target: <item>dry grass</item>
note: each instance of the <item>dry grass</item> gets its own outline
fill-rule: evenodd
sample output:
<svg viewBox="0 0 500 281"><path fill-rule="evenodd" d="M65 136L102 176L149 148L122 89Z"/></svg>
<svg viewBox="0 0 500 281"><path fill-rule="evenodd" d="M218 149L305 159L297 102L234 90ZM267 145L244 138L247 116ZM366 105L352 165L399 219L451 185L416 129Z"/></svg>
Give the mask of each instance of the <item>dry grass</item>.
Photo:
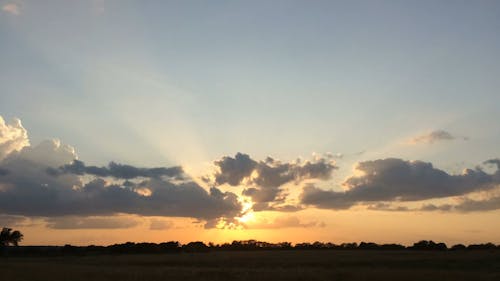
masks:
<svg viewBox="0 0 500 281"><path fill-rule="evenodd" d="M381 251L361 251L274 251L252 252L218 252L186 254L99 256L42 258L16 258L0 259L0 280L16 281L21 280L40 281L53 280L92 281L109 280L117 281L148 280L263 280L369 280L373 281L380 280L430 280L449 281L472 280L476 281L489 280L500 281L500 251L428 252L406 251L393 252Z"/></svg>

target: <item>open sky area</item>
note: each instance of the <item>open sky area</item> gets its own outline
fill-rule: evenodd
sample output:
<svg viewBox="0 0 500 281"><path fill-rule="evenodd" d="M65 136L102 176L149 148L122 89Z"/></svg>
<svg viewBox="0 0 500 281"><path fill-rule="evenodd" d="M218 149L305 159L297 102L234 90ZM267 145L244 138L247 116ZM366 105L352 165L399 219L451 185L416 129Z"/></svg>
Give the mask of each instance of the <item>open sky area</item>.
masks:
<svg viewBox="0 0 500 281"><path fill-rule="evenodd" d="M299 242L329 241L337 243L362 241L409 244L424 239L454 243L500 242L500 1L462 1L379 1L300 1L290 0L242 1L16 0L0 0L0 225L23 231L25 245L110 244L131 241L202 241L223 242L248 239Z"/></svg>

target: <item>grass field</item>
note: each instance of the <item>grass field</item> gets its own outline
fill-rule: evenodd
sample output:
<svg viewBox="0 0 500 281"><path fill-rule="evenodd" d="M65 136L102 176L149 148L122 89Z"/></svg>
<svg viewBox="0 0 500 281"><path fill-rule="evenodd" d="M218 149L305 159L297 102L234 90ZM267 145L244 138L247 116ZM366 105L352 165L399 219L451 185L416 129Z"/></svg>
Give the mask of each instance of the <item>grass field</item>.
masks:
<svg viewBox="0 0 500 281"><path fill-rule="evenodd" d="M293 280L411 280L448 280L452 281L469 280L479 281L483 280L500 281L500 251L449 251L445 252L405 251L359 251L306 250L302 251L267 251L190 253L150 255L85 256L55 257L21 257L0 259L0 280L17 281L57 281L61 280L82 281L90 281L111 280L115 281L146 280Z"/></svg>

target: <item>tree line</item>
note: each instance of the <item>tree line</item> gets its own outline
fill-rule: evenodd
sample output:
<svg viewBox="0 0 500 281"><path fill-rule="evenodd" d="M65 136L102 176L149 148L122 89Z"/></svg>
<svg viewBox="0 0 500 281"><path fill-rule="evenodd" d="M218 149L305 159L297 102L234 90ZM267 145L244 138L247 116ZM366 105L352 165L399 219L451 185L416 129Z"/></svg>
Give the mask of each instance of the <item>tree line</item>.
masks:
<svg viewBox="0 0 500 281"><path fill-rule="evenodd" d="M218 251L267 251L284 250L288 251L305 250L336 250L343 251L347 250L360 251L369 251L373 250L384 251L461 251L484 250L500 250L500 245L495 245L491 243L466 245L458 244L448 248L445 243L436 243L432 241L423 240L415 243L411 246L406 246L398 244L378 244L370 242L352 243L345 243L339 244L318 242L310 243L300 243L293 245L289 242L271 243L252 240L246 240L244 241L234 241L231 243L217 244L211 243L206 244L200 241L192 242L184 244L174 241L159 243L138 243L130 242L105 246L75 246L71 245L59 246L21 246L4 248L4 255L13 256L49 256L72 255L91 255L108 254L112 255L129 254L163 254L186 253L200 253Z"/></svg>
<svg viewBox="0 0 500 281"><path fill-rule="evenodd" d="M19 231L14 231L9 228L3 228L0 234L0 246L3 250L3 254L16 255L75 255L98 254L145 254L178 253L184 252L189 253L216 251L248 251L271 250L394 250L415 250L438 251L495 250L500 250L500 245L496 245L492 243L474 244L467 245L459 244L448 247L445 243L428 240L422 240L413 244L412 246L406 246L399 244L379 244L371 242L357 242L336 244L329 242L298 243L294 245L289 242L272 243L255 240L236 240L230 243L216 244L211 242L206 245L204 242L198 241L182 244L177 241L172 241L160 243L140 243L128 242L120 244L115 244L107 246L74 246L69 244L62 246L18 246L19 242L23 240L23 234Z"/></svg>

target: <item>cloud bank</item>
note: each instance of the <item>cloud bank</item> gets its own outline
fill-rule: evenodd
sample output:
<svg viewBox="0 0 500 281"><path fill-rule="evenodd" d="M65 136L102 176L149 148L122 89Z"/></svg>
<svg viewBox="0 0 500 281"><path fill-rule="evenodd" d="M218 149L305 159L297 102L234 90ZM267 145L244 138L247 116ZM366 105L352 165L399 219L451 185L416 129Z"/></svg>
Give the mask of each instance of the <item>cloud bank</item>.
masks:
<svg viewBox="0 0 500 281"><path fill-rule="evenodd" d="M0 153L3 157L0 161L0 214L9 215L42 217L87 216L111 216L115 214L130 214L152 216L188 217L206 221L232 220L241 213L242 206L236 194L222 191L214 187L207 191L184 174L181 167L169 167L143 168L111 162L107 167L86 166L83 162L78 160L74 149L55 140L45 141L35 146L30 146L26 131L18 120L6 125L0 118ZM54 226L70 225L68 221L54 222Z"/></svg>
<svg viewBox="0 0 500 281"><path fill-rule="evenodd" d="M407 161L395 158L390 158L358 163L356 169L362 175L349 177L343 184L346 189L345 191L324 190L311 185L304 188L300 200L304 204L327 209L347 209L355 205L362 203L393 201L417 201L429 199L457 196L479 191L489 190L500 184L500 170L498 166L495 173L489 174L478 168L474 169L467 169L460 175L451 175L441 170L434 168L431 163L419 161ZM496 163L497 159L484 162L488 164Z"/></svg>
<svg viewBox="0 0 500 281"><path fill-rule="evenodd" d="M71 216L67 217L54 217L46 219L46 226L50 228L57 229L122 229L131 228L140 225L141 221L135 218L115 216L111 217L78 217Z"/></svg>
<svg viewBox="0 0 500 281"><path fill-rule="evenodd" d="M462 212L500 210L500 196L494 195L480 200L466 196L475 192L488 192L500 186L500 159L491 159L483 163L494 168L494 172L485 172L482 168L466 169L460 174L450 174L434 167L431 163L393 158L359 162L356 167L357 173L343 181L344 191L320 189L313 181L330 179L333 172L337 167L330 156L316 157L312 160L305 161L281 162L270 157L259 161L243 153L237 153L234 157L225 156L214 162L217 171L207 180L215 186L207 190L185 174L181 166L149 168L111 162L106 166L88 166L78 158L74 148L57 140L48 140L34 146L30 145L27 131L17 118L8 124L0 116L0 215L2 220L10 224L23 221L26 216L45 219L51 228L98 228L107 224L114 229L134 226L122 221L110 220L113 216L123 214L146 216L187 217L206 222L205 227L213 227L237 222L236 218L244 213L238 194L220 189L222 185L243 186L242 194L253 199L252 211L296 212L309 207L335 210L348 209L357 205L364 205L373 210L396 211L453 211ZM425 204L420 208L412 209L405 206L395 206L391 203L453 197L462 196L458 203L437 205ZM304 184L298 205L287 199L287 191L283 186L290 183ZM266 227L307 226L292 218L285 221L269 222ZM170 227L169 222L151 221L151 229L165 229Z"/></svg>

